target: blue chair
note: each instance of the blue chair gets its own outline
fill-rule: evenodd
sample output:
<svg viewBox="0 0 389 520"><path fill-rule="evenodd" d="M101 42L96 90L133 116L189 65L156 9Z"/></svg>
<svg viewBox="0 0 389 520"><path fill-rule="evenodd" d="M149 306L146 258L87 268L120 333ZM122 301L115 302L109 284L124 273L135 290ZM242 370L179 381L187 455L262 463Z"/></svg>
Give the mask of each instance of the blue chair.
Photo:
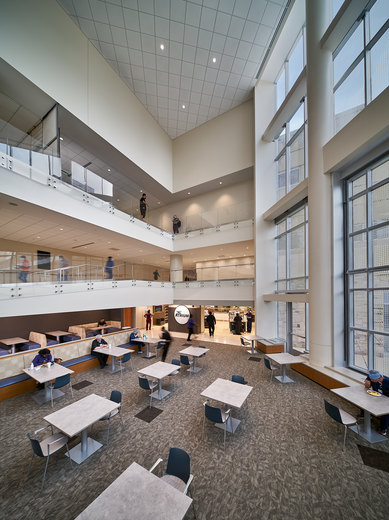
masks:
<svg viewBox="0 0 389 520"><path fill-rule="evenodd" d="M122 421L121 412L122 395L121 391L113 390L110 396L110 400L114 402L119 404L119 407L111 412L99 420L102 421L108 421L107 442L107 446L109 443L110 425L110 421L113 417L118 416L119 416L122 426L122 428L124 428L123 419Z"/></svg>
<svg viewBox="0 0 389 520"><path fill-rule="evenodd" d="M178 448L170 448L166 471L164 475L160 478L163 480L185 494L190 494L190 485L193 479L193 476L190 472L190 455L185 451ZM164 460L160 457L149 471L152 472Z"/></svg>
<svg viewBox="0 0 389 520"><path fill-rule="evenodd" d="M152 395L153 391L158 385L158 383L154 381L149 380L145 377L138 376L139 384L137 402L139 398L139 393L140 389L150 391L150 407L151 409L152 399Z"/></svg>
<svg viewBox="0 0 389 520"><path fill-rule="evenodd" d="M176 359L172 359L171 364L173 364L177 366L178 367L176 371L171 374L169 374L169 377L174 377L174 386L176 389L176 376L180 373L180 369L181 365L180 360Z"/></svg>
<svg viewBox="0 0 389 520"><path fill-rule="evenodd" d="M243 376L237 375L232 375L232 382L234 382L245 385L247 383L244 378Z"/></svg>
<svg viewBox="0 0 389 520"><path fill-rule="evenodd" d="M70 386L71 394L73 398L72 384L71 386L71 383L70 374L66 374L66 375L59 377L57 377L53 383L49 385L51 397L51 404L53 408L53 390L61 388L69 384Z"/></svg>
<svg viewBox="0 0 389 520"><path fill-rule="evenodd" d="M35 430L33 439L28 433L27 436L32 446L33 454L28 468L27 477L30 472L32 461L35 455L42 458L46 458L46 463L41 486L41 492L43 489L50 456L55 453L63 447L66 446L66 447L71 468L73 468L68 447L68 437L61 433L54 434L52 426L50 425L45 427L37 430ZM39 441L36 434L48 428L51 428L51 435L40 441Z"/></svg>
<svg viewBox="0 0 389 520"><path fill-rule="evenodd" d="M244 348L246 348L248 353L252 353L251 348L251 342L250 342L246 340L245 341L242 337L240 338L241 344ZM250 347L250 349L247 349L247 347Z"/></svg>
<svg viewBox="0 0 389 520"><path fill-rule="evenodd" d="M265 367L271 371L271 376L270 380L272 380L273 374L273 372L278 371L280 371L280 366L276 365L273 365L268 358L265 357L264 360Z"/></svg>
<svg viewBox="0 0 389 520"><path fill-rule="evenodd" d="M123 364L130 362L131 368L132 371L133 369L133 365L132 361L131 352L129 352L125 354L120 358L119 359L119 367L121 372L121 376L122 376L123 368L124 370Z"/></svg>
<svg viewBox="0 0 389 520"><path fill-rule="evenodd" d="M25 351L37 349L41 349L42 348L41 345L33 342L27 342L22 345L19 346L19 350L21 351Z"/></svg>
<svg viewBox="0 0 389 520"><path fill-rule="evenodd" d="M209 405L208 402L204 402L204 412L203 425L202 438L205 439L205 417L209 420L214 423L223 425L224 435L224 450L225 448L225 442L226 438L227 424L230 419L230 408L226 411L222 411L220 408Z"/></svg>
<svg viewBox="0 0 389 520"><path fill-rule="evenodd" d="M56 345L58 344L56 340L47 340L46 345L47 347Z"/></svg>
<svg viewBox="0 0 389 520"><path fill-rule="evenodd" d="M194 362L188 359L190 358L186 355L180 355L180 363L185 366L188 366L190 369L190 367L193 363Z"/></svg>
<svg viewBox="0 0 389 520"><path fill-rule="evenodd" d="M357 422L357 419L343 410L339 408L325 400L324 399L325 409L326 413L333 419L340 424L344 426L344 430L343 451L345 446L347 430L348 426L357 425L357 429L359 434L359 426Z"/></svg>

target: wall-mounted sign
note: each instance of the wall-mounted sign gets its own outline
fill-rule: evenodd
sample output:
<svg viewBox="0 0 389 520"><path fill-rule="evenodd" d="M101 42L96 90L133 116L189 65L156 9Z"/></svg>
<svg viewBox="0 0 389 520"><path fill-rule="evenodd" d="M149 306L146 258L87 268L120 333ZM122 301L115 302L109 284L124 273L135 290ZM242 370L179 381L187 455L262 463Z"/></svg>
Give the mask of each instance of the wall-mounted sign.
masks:
<svg viewBox="0 0 389 520"><path fill-rule="evenodd" d="M174 317L176 322L183 325L187 323L189 319L190 315L190 311L189 310L186 306L180 305L175 308L174 315Z"/></svg>

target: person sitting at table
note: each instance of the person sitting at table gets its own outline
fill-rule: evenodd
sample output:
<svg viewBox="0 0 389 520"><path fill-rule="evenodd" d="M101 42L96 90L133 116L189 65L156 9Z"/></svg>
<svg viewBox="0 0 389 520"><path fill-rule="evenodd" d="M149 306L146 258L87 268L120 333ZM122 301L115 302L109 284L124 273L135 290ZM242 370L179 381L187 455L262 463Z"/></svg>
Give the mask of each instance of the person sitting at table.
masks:
<svg viewBox="0 0 389 520"><path fill-rule="evenodd" d="M102 318L98 321L97 326L99 327L103 327L107 325L106 322L107 321L103 318Z"/></svg>
<svg viewBox="0 0 389 520"><path fill-rule="evenodd" d="M138 348L138 353L140 354L142 351L141 343L134 341L136 338L140 338L140 335L138 329L133 329L135 330L131 332L129 340L130 340L129 342L130 346L137 346Z"/></svg>
<svg viewBox="0 0 389 520"><path fill-rule="evenodd" d="M32 361L34 367L41 365L43 365L50 362L53 362L53 359L50 350L46 348L44 348L39 351Z"/></svg>
<svg viewBox="0 0 389 520"><path fill-rule="evenodd" d="M93 340L91 347L91 355L97 357L99 361L100 367L102 369L106 366L108 358L108 355L100 353L100 352L93 350L108 344L107 343L102 337L100 333L99 335L97 335L95 340Z"/></svg>
<svg viewBox="0 0 389 520"><path fill-rule="evenodd" d="M365 388L370 389L374 391L379 392L388 397L389 397L389 377L381 375L380 371L374 370L370 370L365 380L364 384ZM387 435L388 431L389 423L389 415L385 415L380 417L380 428L379 433L383 435Z"/></svg>

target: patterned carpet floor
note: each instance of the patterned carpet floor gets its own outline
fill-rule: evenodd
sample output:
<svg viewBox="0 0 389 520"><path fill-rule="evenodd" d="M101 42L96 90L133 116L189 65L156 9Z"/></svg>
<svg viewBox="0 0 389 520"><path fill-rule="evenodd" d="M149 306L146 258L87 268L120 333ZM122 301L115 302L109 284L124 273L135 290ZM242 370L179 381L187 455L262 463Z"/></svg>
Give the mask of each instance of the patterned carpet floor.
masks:
<svg viewBox="0 0 389 520"><path fill-rule="evenodd" d="M122 415L125 429L116 418L111 423L110 442L72 470L62 451L52 457L48 468L45 489L39 492L45 461L35 458L30 475L26 477L31 451L26 434L46 425L43 417L53 411L50 403L38 406L30 393L0 403L1 433L0 512L3 519L72 520L134 461L149 469L159 456L166 461L170 446L184 448L191 455L191 471L194 475L192 490L196 520L236 519L247 520L343 520L378 520L386 518L389 505L389 478L387 472L364 465L357 445L369 445L349 431L345 451L342 450L342 429L324 413L324 398L357 416L359 410L296 372L290 371L295 384L282 384L275 380L270 383L270 374L263 364L249 361L249 354L241 347L193 341L192 345L203 344L211 349L206 356L204 370L194 375L184 372L178 377L176 390L169 377L162 384L173 391L163 402L152 405L164 411L149 423L135 417L149 402L147 393L142 391L137 402L138 389L137 370L156 362L134 355L134 371L127 370L121 376L97 368L71 377L74 384L87 380L93 384L74 392L73 399L67 387L64 396L54 401L54 411L92 393L108 397L114 388L123 392ZM206 423L206 440L201 440L203 411L201 392L218 377L230 379L233 374L242 374L253 388L246 405L240 410L233 410L233 415L242 421L234 435L227 434L226 449L223 451L223 432ZM96 423L89 434L102 443L106 442L107 422ZM179 356L184 340L172 341L167 361ZM374 448L389 454L389 442L374 444ZM80 436L70 440L70 448L80 442ZM195 518L191 507L186 518ZM150 501L154 495L150 489Z"/></svg>

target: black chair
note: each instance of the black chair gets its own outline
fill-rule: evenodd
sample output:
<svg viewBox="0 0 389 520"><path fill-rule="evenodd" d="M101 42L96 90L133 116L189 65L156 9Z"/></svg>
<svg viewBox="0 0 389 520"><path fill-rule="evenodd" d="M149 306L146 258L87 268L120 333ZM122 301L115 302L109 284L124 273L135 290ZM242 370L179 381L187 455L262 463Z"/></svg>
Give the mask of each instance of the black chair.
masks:
<svg viewBox="0 0 389 520"><path fill-rule="evenodd" d="M186 355L180 355L180 362L182 365L187 366L190 368L193 363L193 361L188 359L190 358Z"/></svg>
<svg viewBox="0 0 389 520"><path fill-rule="evenodd" d="M177 376L180 372L180 364L181 366L180 360L176 359L172 359L171 364L173 364L177 366L178 367L176 371L171 374L169 374L169 377L174 377L174 388L176 388L176 378Z"/></svg>
<svg viewBox="0 0 389 520"><path fill-rule="evenodd" d="M132 359L131 352L129 352L125 354L120 358L119 359L119 367L121 372L121 376L124 369L123 365L128 362L130 362L131 368L132 371L133 369L133 364Z"/></svg>
<svg viewBox="0 0 389 520"><path fill-rule="evenodd" d="M209 420L214 423L223 425L224 435L224 450L225 448L225 442L226 438L227 424L230 419L230 408L226 411L222 411L220 408L211 406L206 402L204 402L204 412L203 425L202 438L205 439L205 417Z"/></svg>
<svg viewBox="0 0 389 520"><path fill-rule="evenodd" d="M339 408L325 400L324 399L325 409L326 413L333 419L340 424L344 426L344 430L343 451L345 447L345 445L347 432L347 428L353 425L357 425L358 432L359 434L359 427L357 421L357 419L343 410Z"/></svg>
<svg viewBox="0 0 389 520"><path fill-rule="evenodd" d="M152 399L152 395L153 391L158 385L159 384L155 381L151 381L149 380L145 377L138 376L139 386L138 391L138 395L137 402L139 398L139 388L146 390L150 392L150 407L151 409Z"/></svg>
<svg viewBox="0 0 389 520"><path fill-rule="evenodd" d="M193 475L190 472L190 457L186 451L178 448L170 448L166 471L165 474L160 478L163 480L185 494L190 494L190 485L193 479ZM152 472L164 460L160 457L149 471Z"/></svg>
<svg viewBox="0 0 389 520"><path fill-rule="evenodd" d="M245 341L243 337L240 338L241 344L244 348L246 348L248 353L252 353L251 348L251 342L250 342L246 340ZM247 349L247 347L250 347L250 349Z"/></svg>
<svg viewBox="0 0 389 520"><path fill-rule="evenodd" d="M264 360L265 367L271 371L271 376L270 380L272 380L273 376L273 372L278 371L280 371L280 366L276 365L273 365L269 359L265 357Z"/></svg>
<svg viewBox="0 0 389 520"><path fill-rule="evenodd" d="M247 385L247 381L245 381L244 377L239 375L232 375L232 382L234 382L245 385L246 383Z"/></svg>
<svg viewBox="0 0 389 520"><path fill-rule="evenodd" d="M32 446L33 454L30 461L27 476L30 472L32 461L35 455L42 458L46 458L46 462L41 488L41 492L44 486L48 464L51 455L55 453L63 447L66 446L67 451L71 468L73 468L68 447L68 437L61 433L54 434L52 426L51 425L35 430L33 439L28 433L27 436ZM40 432L48 428L51 428L51 435L40 441L38 440L37 435Z"/></svg>
<svg viewBox="0 0 389 520"><path fill-rule="evenodd" d="M71 383L70 374L66 374L63 376L57 377L53 383L49 385L50 390L51 402L52 408L53 406L53 390L61 388L69 384L70 386L71 394L73 398L73 392Z"/></svg>
<svg viewBox="0 0 389 520"><path fill-rule="evenodd" d="M99 420L102 421L108 421L107 441L107 445L109 444L110 424L110 420L114 417L118 415L120 419L122 426L123 429L124 427L123 421L121 415L121 409L122 395L121 391L113 390L110 396L110 400L114 402L119 404L119 407L111 412Z"/></svg>

